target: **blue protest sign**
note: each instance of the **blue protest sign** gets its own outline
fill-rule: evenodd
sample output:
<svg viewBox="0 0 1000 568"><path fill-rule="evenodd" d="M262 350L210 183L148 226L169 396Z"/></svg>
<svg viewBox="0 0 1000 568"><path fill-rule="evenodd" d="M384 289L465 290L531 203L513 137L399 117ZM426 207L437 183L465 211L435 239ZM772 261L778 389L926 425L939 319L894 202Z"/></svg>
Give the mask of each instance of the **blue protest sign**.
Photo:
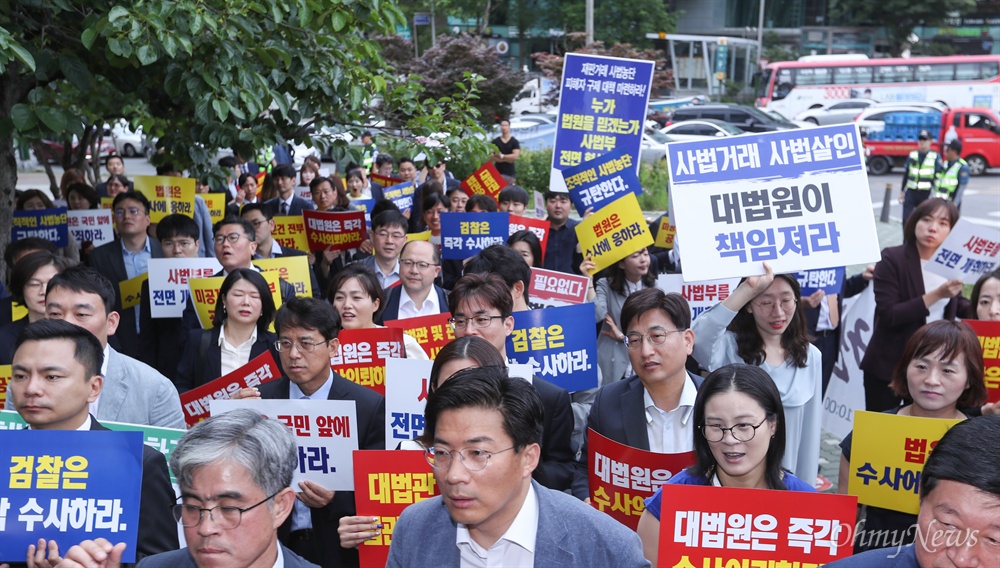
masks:
<svg viewBox="0 0 1000 568"><path fill-rule="evenodd" d="M799 283L801 290L801 297L807 297L814 293L818 290L822 289L826 295L839 294L845 275L845 267L831 268L802 271L795 273L795 277Z"/></svg>
<svg viewBox="0 0 1000 568"><path fill-rule="evenodd" d="M365 212L365 217L366 223L369 228L371 227L371 212L376 200L372 198L370 199L357 199L351 201L351 205L357 209Z"/></svg>
<svg viewBox="0 0 1000 568"><path fill-rule="evenodd" d="M582 217L589 207L595 212L625 194L631 192L638 196L643 192L635 168L635 164L631 155L625 153L624 149L620 148L579 165L561 171L571 198Z"/></svg>
<svg viewBox="0 0 1000 568"><path fill-rule="evenodd" d="M39 538L54 539L63 551L84 540L102 537L113 543L127 543L122 562L135 562L135 556L142 477L143 434L135 432L88 431L0 431L0 487L4 488L0 502L0 561L23 562L29 545L36 544Z"/></svg>
<svg viewBox="0 0 1000 568"><path fill-rule="evenodd" d="M561 84L559 114L554 144L550 189L558 191L565 186L560 171L566 168L577 166L611 151L620 150L631 157L634 165L638 167L642 135L655 62L570 53L565 58Z"/></svg>
<svg viewBox="0 0 1000 568"><path fill-rule="evenodd" d="M67 223L68 217L66 208L53 208L42 210L18 211L13 212L11 235L12 241L30 237L38 237L52 242L58 247L64 247L68 245L69 232Z"/></svg>
<svg viewBox="0 0 1000 568"><path fill-rule="evenodd" d="M463 260L472 256L491 245L505 243L509 235L509 213L453 213L445 212L440 215L442 252L442 258L452 260Z"/></svg>
<svg viewBox="0 0 1000 568"><path fill-rule="evenodd" d="M573 305L517 312L513 314L515 322L512 334L507 337L507 354L513 362L532 366L534 374L572 392L598 387L598 377L594 326L595 308L593 303Z"/></svg>
<svg viewBox="0 0 1000 568"><path fill-rule="evenodd" d="M385 198L393 202L401 211L405 212L413 207L414 195L416 187L415 183L411 182L406 182L385 188L384 187L383 192Z"/></svg>

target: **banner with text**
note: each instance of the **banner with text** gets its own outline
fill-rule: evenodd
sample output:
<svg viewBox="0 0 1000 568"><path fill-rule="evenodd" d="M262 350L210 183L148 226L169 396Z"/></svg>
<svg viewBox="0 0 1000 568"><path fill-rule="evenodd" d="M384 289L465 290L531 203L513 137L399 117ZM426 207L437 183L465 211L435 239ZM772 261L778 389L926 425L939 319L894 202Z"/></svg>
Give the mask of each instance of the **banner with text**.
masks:
<svg viewBox="0 0 1000 568"><path fill-rule="evenodd" d="M471 213L465 212L455 213L445 212L440 215L442 250L442 258L448 260L463 260L472 256L493 244L505 244L510 232L510 217L509 213L491 212Z"/></svg>
<svg viewBox="0 0 1000 568"><path fill-rule="evenodd" d="M659 219L654 244L657 247L668 249L673 249L676 235L676 226L673 225L669 216L665 214Z"/></svg>
<svg viewBox="0 0 1000 568"><path fill-rule="evenodd" d="M122 309L128 309L136 306L140 304L142 300L141 292L143 283L148 280L148 271L130 279L119 282L119 291L122 305Z"/></svg>
<svg viewBox="0 0 1000 568"><path fill-rule="evenodd" d="M984 368L984 377L987 389L987 403L1000 402L1000 322L972 320L964 320L976 332L983 350Z"/></svg>
<svg viewBox="0 0 1000 568"><path fill-rule="evenodd" d="M387 327L400 328L405 333L415 338L428 356L432 361L438 353L446 344L455 339L454 331L448 321L451 317L450 311L445 313L384 322Z"/></svg>
<svg viewBox="0 0 1000 568"><path fill-rule="evenodd" d="M331 356L331 366L333 370L346 379L371 389L385 396L386 359L404 357L403 331L398 328L342 329L338 337L340 345L339 353Z"/></svg>
<svg viewBox="0 0 1000 568"><path fill-rule="evenodd" d="M591 278L585 276L538 268L531 268L531 279L528 292L529 306L533 309L545 307L563 306L581 304L587 302L587 291Z"/></svg>
<svg viewBox="0 0 1000 568"><path fill-rule="evenodd" d="M839 294L845 277L845 270L843 266L836 268L828 268L796 272L794 275L799 283L802 297L807 297L819 290L823 290L826 295Z"/></svg>
<svg viewBox="0 0 1000 568"><path fill-rule="evenodd" d="M243 388L254 387L280 378L281 373L271 352L267 351L241 367L227 374L201 386L181 394L180 400L184 414L186 424L191 427L210 416L211 403L216 400L228 400L235 393Z"/></svg>
<svg viewBox="0 0 1000 568"><path fill-rule="evenodd" d="M135 191L144 195L150 202L150 219L152 223L157 223L169 214L182 214L194 218L194 199L196 191L196 180L192 178L161 176L135 176L133 179Z"/></svg>
<svg viewBox="0 0 1000 568"><path fill-rule="evenodd" d="M227 201L230 195L228 193L209 193L199 194L203 199L210 214L211 221L213 225L224 218L226 211Z"/></svg>
<svg viewBox="0 0 1000 568"><path fill-rule="evenodd" d="M551 227L551 223L548 220L519 216L511 214L509 218L509 235L513 235L516 231L529 230L538 238L543 258L547 248L547 243ZM534 259L540 264L542 259Z"/></svg>
<svg viewBox="0 0 1000 568"><path fill-rule="evenodd" d="M487 195L497 202L500 191L509 184L497 170L495 165L491 162L487 162L474 172L467 178L461 182L461 189L469 196L478 195Z"/></svg>
<svg viewBox="0 0 1000 568"><path fill-rule="evenodd" d="M0 365L0 409L2 409L5 405L7 397L7 393L12 375L12 365Z"/></svg>
<svg viewBox="0 0 1000 568"><path fill-rule="evenodd" d="M223 269L216 258L151 258L148 264L149 275L150 311L152 318L181 318L190 293L187 280L197 278L208 278Z"/></svg>
<svg viewBox="0 0 1000 568"><path fill-rule="evenodd" d="M279 243L282 248L290 248L302 251L309 251L309 243L307 239L303 217L300 215L292 216L274 216L275 229L272 233L272 238Z"/></svg>
<svg viewBox="0 0 1000 568"><path fill-rule="evenodd" d="M593 326L588 323L594 320L594 305L589 303L536 310L514 312L514 330L506 339L507 353L512 362L530 365L534 374L572 392L598 387L598 376L596 356L596 339ZM586 321L588 325L580 325Z"/></svg>
<svg viewBox="0 0 1000 568"><path fill-rule="evenodd" d="M383 192L384 198L393 202L402 213L412 209L414 205L414 196L417 185L413 182L403 182L383 188Z"/></svg>
<svg viewBox="0 0 1000 568"><path fill-rule="evenodd" d="M69 241L68 217L66 208L54 208L50 209L22 211L13 211L11 230L11 241L15 241L30 237L36 237L52 242L57 247L66 247Z"/></svg>
<svg viewBox="0 0 1000 568"><path fill-rule="evenodd" d="M995 227L980 225L960 218L926 265L927 271L952 279L961 279L966 284L973 284L983 275L995 270L1000 262L997 257L1000 252L1000 237Z"/></svg>
<svg viewBox="0 0 1000 568"><path fill-rule="evenodd" d="M367 237L367 232L364 212L358 211L333 213L304 210L303 215L308 246L310 251L341 251L358 247Z"/></svg>
<svg viewBox="0 0 1000 568"><path fill-rule="evenodd" d="M429 387L429 378L433 364L432 360L400 359L387 359L386 365L385 414L386 450L394 449L402 442L415 439L424 433L425 422L425 408Z"/></svg>
<svg viewBox="0 0 1000 568"><path fill-rule="evenodd" d="M579 243L584 257L591 257L595 265L595 273L625 258L638 250L653 244L653 239L635 195L628 193L606 206L599 211L580 221L575 228Z"/></svg>
<svg viewBox="0 0 1000 568"><path fill-rule="evenodd" d="M700 315L727 298L738 286L740 278L730 278L701 282L685 282L682 274L662 274L657 277L656 287L667 293L680 293L687 301L691 310L691 318L692 322Z"/></svg>
<svg viewBox="0 0 1000 568"><path fill-rule="evenodd" d="M93 210L85 210L67 211L67 221L68 231L78 243L91 242L95 248L114 240L114 230L111 211L104 209L95 209Z"/></svg>
<svg viewBox="0 0 1000 568"><path fill-rule="evenodd" d="M841 340L837 359L823 401L823 409L822 428L841 440L852 430L855 410L865 408L864 375L860 365L873 331L872 322L875 316L875 299L873 286L867 286L863 292L850 298L844 298L840 324Z"/></svg>
<svg viewBox="0 0 1000 568"><path fill-rule="evenodd" d="M256 259L251 262L260 269L262 273L276 272L280 278L293 286L297 297L313 297L310 268L307 255L298 256L286 256L270 259Z"/></svg>
<svg viewBox="0 0 1000 568"><path fill-rule="evenodd" d="M564 169L562 173L571 199L582 217L589 208L595 212L627 193L632 193L637 196L643 193L632 155L625 153L624 148L618 148L608 153L594 158L579 165Z"/></svg>
<svg viewBox="0 0 1000 568"><path fill-rule="evenodd" d="M398 177L390 176L385 176L375 173L371 173L369 176L371 182L379 183L384 188L388 188L403 183L403 179Z"/></svg>

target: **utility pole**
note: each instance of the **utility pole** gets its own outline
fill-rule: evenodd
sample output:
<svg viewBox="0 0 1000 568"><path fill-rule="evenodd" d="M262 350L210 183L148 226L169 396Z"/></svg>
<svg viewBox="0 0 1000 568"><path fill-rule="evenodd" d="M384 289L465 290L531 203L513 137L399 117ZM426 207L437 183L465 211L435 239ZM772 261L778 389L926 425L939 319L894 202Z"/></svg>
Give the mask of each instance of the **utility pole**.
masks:
<svg viewBox="0 0 1000 568"><path fill-rule="evenodd" d="M586 41L586 45L591 45L594 41L594 0L586 0L585 7L585 21Z"/></svg>
<svg viewBox="0 0 1000 568"><path fill-rule="evenodd" d="M763 56L763 47L762 43L764 19L766 0L760 0L759 14L757 35L758 53L758 65Z"/></svg>

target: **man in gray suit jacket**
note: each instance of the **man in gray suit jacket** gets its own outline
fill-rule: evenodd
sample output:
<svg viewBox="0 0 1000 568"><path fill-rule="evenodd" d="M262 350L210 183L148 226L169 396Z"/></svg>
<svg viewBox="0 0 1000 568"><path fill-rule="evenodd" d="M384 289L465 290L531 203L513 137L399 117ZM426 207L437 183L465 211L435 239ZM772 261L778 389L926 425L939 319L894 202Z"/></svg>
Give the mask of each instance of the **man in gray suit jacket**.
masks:
<svg viewBox="0 0 1000 568"><path fill-rule="evenodd" d="M318 568L281 545L277 538L277 528L291 512L295 496L290 486L297 459L296 443L292 434L281 424L249 409L238 409L208 419L195 426L181 438L170 456L170 468L176 473L182 496L181 502L173 507L174 516L183 527L187 548L146 557L137 566L144 568L206 568L210 566L283 566L287 568ZM100 566L118 568L125 543L113 545L105 539L95 539L70 548L61 567Z"/></svg>
<svg viewBox="0 0 1000 568"><path fill-rule="evenodd" d="M586 566L617 567L649 567L642 554L641 544L636 534L608 516L563 493L544 488L530 478L539 461L543 416L541 400L531 384L521 379L507 377L504 368L478 368L459 371L428 397L423 438L428 463L432 466L441 495L406 508L395 525L387 565L392 568L435 566L464 566L470 563L507 566L571 567Z"/></svg>

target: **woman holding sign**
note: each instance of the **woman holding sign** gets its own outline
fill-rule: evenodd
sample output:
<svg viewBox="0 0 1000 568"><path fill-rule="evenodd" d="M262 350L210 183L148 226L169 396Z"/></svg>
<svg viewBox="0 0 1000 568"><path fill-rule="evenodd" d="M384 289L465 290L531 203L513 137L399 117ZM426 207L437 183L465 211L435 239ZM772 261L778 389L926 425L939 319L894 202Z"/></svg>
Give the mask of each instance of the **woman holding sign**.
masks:
<svg viewBox="0 0 1000 568"><path fill-rule="evenodd" d="M692 485L815 492L813 486L782 468L782 457L785 451L786 426L782 398L770 376L759 367L736 363L717 369L707 377L698 392L693 411L695 464L670 478L667 484ZM645 501L646 509L642 514L637 529L646 557L654 566L657 562L662 498L662 487Z"/></svg>
<svg viewBox="0 0 1000 568"><path fill-rule="evenodd" d="M894 370L890 385L895 394L905 399L912 400L911 404L884 411L888 414L929 418L965 420L981 413L979 406L985 402L987 394L984 378L984 363L981 346L975 332L962 322L937 321L919 328L907 343L902 358ZM863 532L859 530L855 540L855 553L887 546L905 545L913 542L915 535L911 528L917 521L916 515L875 507L869 505ZM850 460L854 432L847 435L841 443L842 455L840 462L838 492L845 494L849 493L849 483L860 483L862 479L853 477ZM867 535L888 535L888 542L880 538L864 538Z"/></svg>
<svg viewBox="0 0 1000 568"><path fill-rule="evenodd" d="M187 346L178 368L175 384L180 393L199 387L227 374L247 364L251 360L269 350L276 340L276 335L268 330L275 313L275 304L267 282L256 270L242 268L232 271L224 281L220 289L213 317L213 329L193 330L189 334ZM279 360L277 353L273 353L275 361Z"/></svg>
<svg viewBox="0 0 1000 568"><path fill-rule="evenodd" d="M819 350L810 344L803 311L799 284L794 276L785 274L775 275L768 264L764 263L765 274L743 279L730 296L697 318L692 327L695 334L694 357L703 367L713 370L731 363L745 363L760 367L770 375L780 393L787 423L783 466L805 480L814 481L818 472L821 416L822 360Z"/></svg>

